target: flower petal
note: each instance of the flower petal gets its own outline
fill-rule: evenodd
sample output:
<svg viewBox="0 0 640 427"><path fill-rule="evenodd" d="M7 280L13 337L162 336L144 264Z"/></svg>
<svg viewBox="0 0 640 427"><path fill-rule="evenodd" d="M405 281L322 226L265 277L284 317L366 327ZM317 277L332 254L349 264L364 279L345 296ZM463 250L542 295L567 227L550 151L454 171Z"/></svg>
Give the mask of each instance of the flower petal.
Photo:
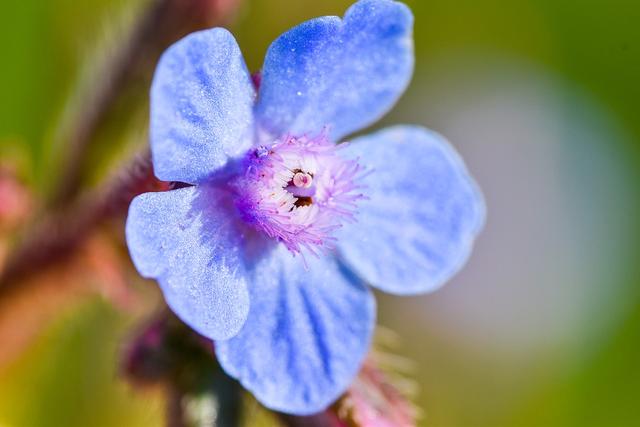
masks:
<svg viewBox="0 0 640 427"><path fill-rule="evenodd" d="M247 316L249 304L244 260L241 251L242 244L240 234L235 229L226 210L224 195L216 188L200 186L164 192L142 194L134 199L130 207L126 228L127 243L134 263L141 275L158 280L168 305L186 323L201 334L213 339L231 338L240 330Z"/></svg>
<svg viewBox="0 0 640 427"><path fill-rule="evenodd" d="M308 270L300 258L295 258L280 244L273 253L256 266L250 283L251 305L249 317L244 327L237 336L227 341L216 341L216 349L219 360L226 372L239 380L264 406L283 412L304 415L315 413L327 407L344 392L357 372L368 348L375 319L375 302L371 291L357 279L341 268L334 258L313 258L308 260Z"/></svg>
<svg viewBox="0 0 640 427"><path fill-rule="evenodd" d="M345 148L346 154L360 159L360 164L371 171L363 180L364 192L370 198L359 203L356 223L346 225L338 234L338 248L343 259L369 283L384 291L397 294L413 294L437 289L461 268L470 254L473 241L484 222L485 208L482 196L459 156L442 136L420 127L398 126L356 139Z"/></svg>
<svg viewBox="0 0 640 427"><path fill-rule="evenodd" d="M251 146L252 140L254 89L241 53L233 36L225 29L216 28L191 34L172 45L163 55L156 70L151 90L151 116L150 135L155 174L160 180L185 182L193 184L201 182L218 169L224 166L228 159L239 156Z"/></svg>
<svg viewBox="0 0 640 427"><path fill-rule="evenodd" d="M327 126L331 136L335 141L376 121L390 109L407 87L413 70L413 44L412 37L413 17L409 9L401 3L388 0L361 0L351 7L342 21L337 17L324 17L305 22L279 37L270 47L265 60L257 110L257 118L262 128L271 133L278 135L290 132L294 134L317 133Z"/></svg>

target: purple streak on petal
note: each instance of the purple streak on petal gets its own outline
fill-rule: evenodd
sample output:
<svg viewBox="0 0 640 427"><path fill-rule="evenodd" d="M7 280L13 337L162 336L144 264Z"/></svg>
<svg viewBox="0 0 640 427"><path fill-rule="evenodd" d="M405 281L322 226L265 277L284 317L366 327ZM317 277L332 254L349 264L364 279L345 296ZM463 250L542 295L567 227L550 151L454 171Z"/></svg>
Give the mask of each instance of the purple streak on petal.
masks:
<svg viewBox="0 0 640 427"><path fill-rule="evenodd" d="M370 290L351 274L343 270L333 258L324 257L308 259L308 269L281 244L269 257L258 263L252 273L250 282L251 310L245 326L237 336L229 340L215 342L216 349L220 362L227 373L236 378L266 406L278 411L299 415L306 415L322 411L344 392L356 374L367 351L375 319L375 302Z"/></svg>

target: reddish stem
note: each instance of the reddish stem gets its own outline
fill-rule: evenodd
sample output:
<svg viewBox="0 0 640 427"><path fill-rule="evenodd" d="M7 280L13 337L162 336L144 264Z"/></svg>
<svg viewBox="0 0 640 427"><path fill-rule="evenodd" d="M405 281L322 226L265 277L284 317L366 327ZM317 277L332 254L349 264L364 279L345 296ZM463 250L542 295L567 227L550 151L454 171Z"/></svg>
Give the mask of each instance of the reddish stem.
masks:
<svg viewBox="0 0 640 427"><path fill-rule="evenodd" d="M347 425L342 421L339 418L336 414L328 410L311 416L296 416L285 414L279 414L280 420L284 426L289 427L346 427Z"/></svg>
<svg viewBox="0 0 640 427"><path fill-rule="evenodd" d="M19 281L57 261L66 257L76 249L88 236L94 227L106 220L124 214L130 202L137 194L159 188L159 182L154 178L149 152L145 150L137 156L115 176L105 184L64 209L47 214L29 230L12 254L0 276L0 297Z"/></svg>
<svg viewBox="0 0 640 427"><path fill-rule="evenodd" d="M72 121L73 125L69 135L69 145L66 149L67 155L63 162L62 177L52 199L53 206L60 206L73 199L80 189L85 161L100 129L127 88L137 82L148 84L158 59L164 50L175 41L191 32L225 23L240 0L154 0L146 11L128 38L121 43L122 48L109 64L105 66L105 72L93 80L94 84L84 100L80 103L82 107Z"/></svg>

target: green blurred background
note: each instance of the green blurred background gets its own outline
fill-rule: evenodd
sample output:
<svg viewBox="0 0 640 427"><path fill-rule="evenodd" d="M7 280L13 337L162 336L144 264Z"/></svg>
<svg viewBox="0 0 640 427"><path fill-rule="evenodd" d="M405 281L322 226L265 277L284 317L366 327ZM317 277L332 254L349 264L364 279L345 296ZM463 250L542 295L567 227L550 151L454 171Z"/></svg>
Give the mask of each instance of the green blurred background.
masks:
<svg viewBox="0 0 640 427"><path fill-rule="evenodd" d="M416 362L413 375L420 388L417 400L423 411L420 425L448 427L557 426L640 426L640 276L640 100L640 2L619 0L413 1L407 1L415 13L416 69L413 83L394 111L377 127L393 123L419 123L446 135L460 151L485 193L489 213L486 228L466 269L436 294L404 299L380 295L380 323L396 331L400 338L399 352ZM20 172L36 194L44 196L56 172L55 160L64 146L56 141L57 127L79 79L118 43L118 36L144 6L144 1L70 0L25 0L1 2L0 139L2 159L20 164ZM148 302L123 309L102 291L65 303L35 332L33 341L0 369L0 426L128 426L161 425L163 412L158 392L137 393L118 377L117 357L133 323L150 310ZM269 41L295 24L318 15L342 15L350 1L246 0L231 25L251 70L258 70ZM97 178L141 139L130 136L144 134L145 104L136 117L106 136L93 160ZM136 283L136 298L158 300L151 283Z"/></svg>

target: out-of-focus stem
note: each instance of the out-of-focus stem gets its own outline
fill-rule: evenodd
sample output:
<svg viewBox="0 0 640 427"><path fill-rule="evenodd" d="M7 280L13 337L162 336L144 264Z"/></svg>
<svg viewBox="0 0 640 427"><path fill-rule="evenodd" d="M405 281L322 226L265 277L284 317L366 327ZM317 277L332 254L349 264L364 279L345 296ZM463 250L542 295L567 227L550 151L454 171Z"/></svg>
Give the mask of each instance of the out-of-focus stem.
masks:
<svg viewBox="0 0 640 427"><path fill-rule="evenodd" d="M181 390L170 382L167 386L166 409L166 427L186 427L186 423L183 405L183 394Z"/></svg>
<svg viewBox="0 0 640 427"><path fill-rule="evenodd" d="M54 191L52 205L60 206L73 199L80 189L84 163L99 130L128 86L137 81L149 82L159 56L170 44L192 31L224 23L239 1L235 0L153 0L146 11L132 31L128 39L121 42L122 48L104 68L104 72L93 80L94 84L84 100L78 104L82 106L71 120L72 125L68 137L67 157L63 159L62 176L58 186Z"/></svg>
<svg viewBox="0 0 640 427"><path fill-rule="evenodd" d="M296 416L285 414L279 414L279 417L282 424L287 427L347 427L347 425L339 419L337 415L328 410L318 414L307 416Z"/></svg>
<svg viewBox="0 0 640 427"><path fill-rule="evenodd" d="M27 231L26 236L12 255L0 275L0 295L20 279L69 254L86 236L91 229L108 217L124 213L133 196L148 190L148 185L153 182L149 152L139 156L112 181L84 197L75 198L81 186L81 179L85 161L98 132L127 88L135 82L149 82L157 60L166 47L176 40L192 31L224 23L241 0L152 0L147 10L133 30L129 38L121 43L122 49L104 69L102 75L94 79L95 84L80 103L82 107L72 119L68 146L64 151L69 154L63 161L62 178L54 193L52 207L33 228Z"/></svg>
<svg viewBox="0 0 640 427"><path fill-rule="evenodd" d="M209 427L238 426L242 413L242 389L239 383L224 373L215 358L213 342L192 330L166 308L155 316L124 348L120 373L135 386L163 385L166 390L166 406L167 426L179 426L183 425Z"/></svg>
<svg viewBox="0 0 640 427"><path fill-rule="evenodd" d="M115 176L102 186L80 198L64 209L47 214L27 232L10 257L0 276L0 297L8 291L20 280L69 255L89 234L93 228L105 220L125 213L130 202L136 195L159 187L158 181L154 178L149 151L145 151L139 154Z"/></svg>

